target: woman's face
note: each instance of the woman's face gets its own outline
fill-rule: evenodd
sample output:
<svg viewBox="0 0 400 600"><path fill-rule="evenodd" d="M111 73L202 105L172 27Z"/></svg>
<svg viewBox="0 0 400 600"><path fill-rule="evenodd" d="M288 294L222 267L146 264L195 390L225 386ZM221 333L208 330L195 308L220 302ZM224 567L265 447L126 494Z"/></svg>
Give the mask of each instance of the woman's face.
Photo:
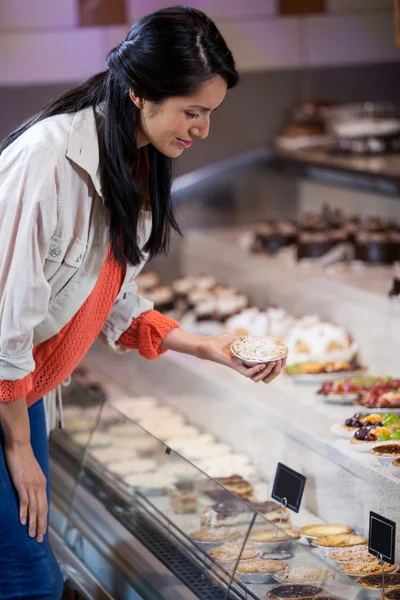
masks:
<svg viewBox="0 0 400 600"><path fill-rule="evenodd" d="M141 125L137 135L137 142L138 148L150 143L162 153L171 158L178 158L184 150L190 147L194 141L206 138L209 132L211 112L217 109L221 104L225 97L227 89L227 84L224 78L217 75L197 93L193 96L169 98L160 105L156 105L148 101L139 99L131 91L131 99L141 110Z"/></svg>

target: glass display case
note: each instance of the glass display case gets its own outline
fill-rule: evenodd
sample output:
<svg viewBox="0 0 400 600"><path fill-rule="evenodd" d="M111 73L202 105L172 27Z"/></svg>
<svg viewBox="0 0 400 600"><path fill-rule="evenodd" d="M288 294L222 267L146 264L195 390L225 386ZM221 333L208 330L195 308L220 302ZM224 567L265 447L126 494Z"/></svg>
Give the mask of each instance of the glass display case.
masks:
<svg viewBox="0 0 400 600"><path fill-rule="evenodd" d="M97 582L106 598L180 598L221 599L310 598L314 597L351 599L359 597L360 589L353 578L340 571L340 563L329 558L329 548L314 543L313 530L301 529L300 524L315 520L305 509L296 515L270 498L265 480L256 471L248 468L246 478L239 475L211 478L170 446L168 440L180 441L194 458L212 453L215 460L223 456L224 444L213 441L210 435L190 425L182 414L150 397L126 395L114 385L91 381L89 374L81 374L72 383L66 394L65 409L66 429L53 432L51 439L51 471L53 500L51 525L64 544ZM358 536L353 538L360 549L366 539ZM67 576L74 578L74 573L67 570Z"/></svg>

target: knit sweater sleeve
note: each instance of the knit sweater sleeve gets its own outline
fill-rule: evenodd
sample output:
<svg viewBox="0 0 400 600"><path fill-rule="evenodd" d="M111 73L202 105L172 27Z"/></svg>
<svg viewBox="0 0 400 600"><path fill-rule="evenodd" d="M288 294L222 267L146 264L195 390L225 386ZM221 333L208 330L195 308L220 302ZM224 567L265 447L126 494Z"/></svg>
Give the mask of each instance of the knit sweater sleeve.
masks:
<svg viewBox="0 0 400 600"><path fill-rule="evenodd" d="M179 323L172 319L163 315L154 309L141 314L140 316L132 320L130 327L122 334L118 341L119 345L128 350L138 350L141 355L150 360L156 359L161 355L166 352L166 349L161 348L161 344L168 332L175 328L179 328Z"/></svg>

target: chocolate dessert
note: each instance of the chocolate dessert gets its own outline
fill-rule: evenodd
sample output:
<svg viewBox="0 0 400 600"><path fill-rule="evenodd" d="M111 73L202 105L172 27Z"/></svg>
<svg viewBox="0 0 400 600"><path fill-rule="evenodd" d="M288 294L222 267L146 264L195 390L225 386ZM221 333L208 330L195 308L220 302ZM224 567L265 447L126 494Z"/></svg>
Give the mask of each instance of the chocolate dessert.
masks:
<svg viewBox="0 0 400 600"><path fill-rule="evenodd" d="M357 584L362 587L366 588L375 589L380 589L382 586L382 575L370 575L372 576L362 577L357 580ZM392 588L400 588L400 573L393 573L385 575L385 588L389 589Z"/></svg>
<svg viewBox="0 0 400 600"><path fill-rule="evenodd" d="M272 590L267 594L267 598L271 599L284 600L282 599L291 600L295 600L299 598L314 598L324 592L325 592L324 588L319 586L309 585L289 585L287 586L280 586Z"/></svg>

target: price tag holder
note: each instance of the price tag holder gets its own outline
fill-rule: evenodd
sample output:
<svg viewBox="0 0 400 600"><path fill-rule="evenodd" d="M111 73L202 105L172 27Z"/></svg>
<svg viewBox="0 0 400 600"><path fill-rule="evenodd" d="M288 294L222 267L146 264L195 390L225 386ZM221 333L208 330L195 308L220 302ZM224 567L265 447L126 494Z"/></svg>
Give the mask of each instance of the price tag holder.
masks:
<svg viewBox="0 0 400 600"><path fill-rule="evenodd" d="M388 519L372 511L370 512L369 527L369 536L368 547L369 553L393 565L395 562L396 538L396 522Z"/></svg>
<svg viewBox="0 0 400 600"><path fill-rule="evenodd" d="M278 501L281 505L286 506L296 513L299 512L302 500L306 482L306 477L281 463L278 463L278 465L272 492L272 498Z"/></svg>

